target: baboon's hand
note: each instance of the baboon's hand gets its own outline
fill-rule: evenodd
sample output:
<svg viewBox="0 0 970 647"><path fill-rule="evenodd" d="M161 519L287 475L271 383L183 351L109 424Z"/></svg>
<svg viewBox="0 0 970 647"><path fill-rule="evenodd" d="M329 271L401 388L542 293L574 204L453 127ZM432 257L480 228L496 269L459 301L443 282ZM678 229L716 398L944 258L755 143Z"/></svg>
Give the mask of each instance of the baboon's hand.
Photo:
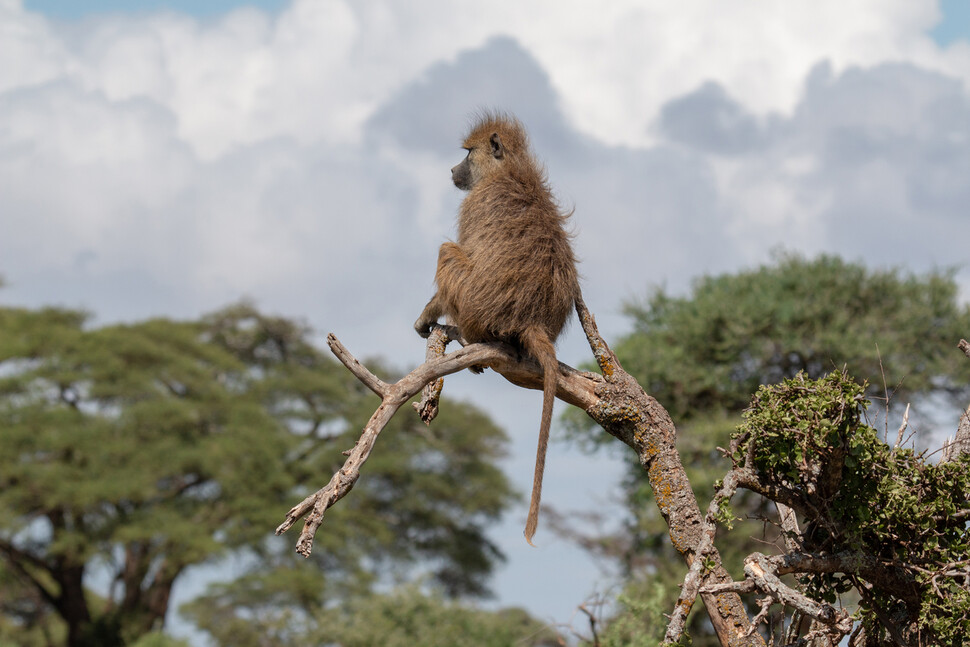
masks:
<svg viewBox="0 0 970 647"><path fill-rule="evenodd" d="M422 318L420 318L415 322L414 327L417 333L423 338L427 338L430 336L432 324L437 323L433 321L427 321Z"/></svg>

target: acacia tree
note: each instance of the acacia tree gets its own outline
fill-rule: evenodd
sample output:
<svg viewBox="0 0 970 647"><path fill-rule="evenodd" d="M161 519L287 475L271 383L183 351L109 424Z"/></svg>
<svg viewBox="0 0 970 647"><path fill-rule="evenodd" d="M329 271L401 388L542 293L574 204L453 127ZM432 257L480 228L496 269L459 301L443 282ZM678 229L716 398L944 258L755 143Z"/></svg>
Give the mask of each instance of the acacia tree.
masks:
<svg viewBox="0 0 970 647"><path fill-rule="evenodd" d="M617 354L641 384L669 407L679 427L678 447L698 501L709 500L712 484L733 467L730 459L715 448L728 446L752 395L761 384L777 383L800 373L813 380L845 365L849 373L867 381L866 398L877 404L866 411L872 424L894 435L908 401L923 411L951 406L954 420L970 395L970 363L953 351L953 343L970 329L970 312L957 301L958 289L949 271L916 276L895 270L873 270L828 255L810 259L784 254L768 265L742 272L699 278L685 296L672 296L659 288L645 300L627 305L634 331L617 343ZM589 550L619 563L627 578L619 613L600 635L621 645L639 626L646 602L660 600L652 605L656 643L663 639L662 614L676 602L683 574L672 559L677 553L665 539L667 530L642 469L632 464L625 479L626 515L624 530L610 537L578 537ZM718 548L731 573L742 578L742 558L766 543L783 543L773 502L748 490L740 490L731 503L739 518L719 531ZM578 415L567 418L573 437L591 445L601 442L602 436ZM716 644L700 614L690 616L693 644Z"/></svg>
<svg viewBox="0 0 970 647"><path fill-rule="evenodd" d="M970 312L958 303L958 288L951 272L934 272L924 275L905 274L897 270L874 270L826 254L810 259L788 253L757 269L696 279L689 294L675 297L658 288L645 300L626 305L634 330L617 344L617 352L631 372L649 392L665 403L677 421L689 421L715 413L736 413L745 408L760 385L777 383L802 372L813 380L845 365L851 374L870 380L870 395L883 396L884 374L896 401L904 401L930 393L948 396L963 406L970 395L970 369L952 349L970 324Z"/></svg>
<svg viewBox="0 0 970 647"><path fill-rule="evenodd" d="M70 645L120 645L162 625L173 584L186 568L224 549L254 541L253 526L291 485L283 460L290 440L245 390L245 367L233 358L201 340L201 326L156 320L137 325L85 330L85 315L68 310L0 310L0 418L4 447L0 460L0 552L7 573L33 592L33 621L44 620L53 612L60 621L44 628ZM109 574L108 590L94 595L85 582L95 564ZM266 485L252 494L244 487L252 476Z"/></svg>
<svg viewBox="0 0 970 647"><path fill-rule="evenodd" d="M580 372L561 364L556 396L584 410L595 423L633 448L650 484L671 541L689 567L664 638L665 645L683 642L685 621L697 595L701 595L721 645L765 645L765 639L757 630L773 603L796 609L805 622L793 622L784 639L778 631L776 645L833 645L852 631L855 645L927 645L951 642L969 629L965 600L959 598L949 607L947 591L967 585L961 570L968 562L963 517L970 512L970 481L960 478L970 461L957 451L950 467L935 468L895 448L890 456L858 418L862 392L840 372L828 392L815 382L804 387L811 397L801 401L785 399L761 419L754 414L729 449L736 466L728 473L704 516L699 510L675 443L675 428L667 411L628 374L596 330L594 320L580 300L576 307L601 373ZM331 334L327 343L349 370L383 399L344 465L324 487L290 510L277 532L284 532L306 515L296 550L309 555L324 512L349 492L378 437L399 408L425 385L430 385L418 410L424 419L433 419L442 376L472 366L489 366L515 384L541 389L541 368L503 344L474 344L444 356L444 345L460 338L456 330L440 325L429 339L429 361L394 384L387 384L370 373ZM745 559L745 579L737 583L727 572L714 541L717 523L732 519L729 503L740 486L777 502L787 542L775 562L756 553ZM901 532L913 543L920 535L902 521L917 512L941 511L930 517L937 526L924 545L929 551L944 541L948 548L940 560L929 559L925 549L914 561L889 563L879 541L898 540ZM789 371L824 366L826 358L817 355L797 356L784 347L771 349ZM845 609L832 605L834 595L845 591L853 587L865 601L857 630ZM733 370L760 381L756 358L744 351ZM731 346L729 335L718 325L715 337L701 339L700 352ZM760 613L750 618L738 595L763 594ZM865 518L870 505L882 506L892 518L873 525ZM801 573L803 588L783 583L777 576L787 573ZM894 497L910 498L922 492L909 506L887 511ZM880 499L875 493L895 483L894 493ZM901 600L894 588L903 582L911 586ZM891 460L899 467L875 471ZM834 560L825 552L833 549L840 551ZM930 323L930 332L937 332L937 322ZM938 482L928 490L923 481ZM874 534L876 542L860 543ZM677 365L664 367L676 375Z"/></svg>
<svg viewBox="0 0 970 647"><path fill-rule="evenodd" d="M0 643L110 647L131 643L164 623L173 586L191 566L244 548L256 564L292 565L266 530L284 495L300 495L299 480L339 462L340 452L353 442L353 430L370 395L311 344L308 330L287 320L265 316L243 304L194 322L157 321L91 328L84 314L67 310L0 309ZM374 479L340 515L342 533L331 534L314 570L304 568L303 588L290 589L284 602L302 599L333 600L365 589L383 568L422 568L445 594L479 593L499 554L483 532L511 499L511 489L494 462L503 450L505 436L480 413L462 405L440 431L449 433L448 445L403 420L391 449L374 464ZM242 580L241 589L262 576L257 570ZM465 475L461 483L447 480L453 472Z"/></svg>

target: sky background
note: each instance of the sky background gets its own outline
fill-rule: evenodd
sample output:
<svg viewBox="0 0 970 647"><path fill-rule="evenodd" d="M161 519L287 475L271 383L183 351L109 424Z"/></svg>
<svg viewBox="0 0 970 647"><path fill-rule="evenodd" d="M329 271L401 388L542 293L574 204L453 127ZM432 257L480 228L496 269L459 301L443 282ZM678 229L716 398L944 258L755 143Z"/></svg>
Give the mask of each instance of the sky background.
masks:
<svg viewBox="0 0 970 647"><path fill-rule="evenodd" d="M876 267L900 266L916 272L955 266L964 298L970 297L970 1L882 0L617 1L608 3L423 0L161 1L0 0L0 276L0 304L35 306L51 304L85 308L98 324L153 316L194 317L245 297L267 311L304 320L320 333L334 332L357 357L383 356L403 369L421 362L425 347L410 326L431 294L437 246L450 235L461 194L449 181L470 116L482 106L512 111L525 123L560 200L573 208L584 295L608 340L630 330L621 305L660 285L680 294L696 276L758 266L781 249L812 255L826 251ZM576 605L611 586L610 575L540 525L536 550L522 540L523 504L492 534L510 558L494 580L499 605L522 605L549 622L571 622ZM541 398L493 375L450 377L445 393L474 400L507 428L514 441L506 469L523 494L529 491ZM561 442L550 450L543 501L563 512L593 509L617 516L621 449L590 457ZM591 360L578 324L559 343L560 359L574 365ZM193 595L213 573L211 568L176 586L176 604Z"/></svg>

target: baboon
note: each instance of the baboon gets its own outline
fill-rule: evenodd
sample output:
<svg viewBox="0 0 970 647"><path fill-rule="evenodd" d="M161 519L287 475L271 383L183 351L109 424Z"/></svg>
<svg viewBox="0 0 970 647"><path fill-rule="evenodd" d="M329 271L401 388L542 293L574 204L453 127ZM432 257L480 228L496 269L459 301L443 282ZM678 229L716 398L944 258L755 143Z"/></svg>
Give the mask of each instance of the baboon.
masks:
<svg viewBox="0 0 970 647"><path fill-rule="evenodd" d="M457 242L445 242L440 248L435 279L437 290L414 325L421 337L427 337L440 316L445 315L469 343L499 341L510 343L536 359L543 369L543 403L532 494L525 535L530 546L537 526L546 451L557 384L558 365L554 344L563 329L580 291L574 255L565 225L570 215L560 210L547 183L545 173L532 154L524 127L515 119L506 115L484 114L471 129L463 144L468 156L451 170L454 185L468 192L459 209Z"/></svg>

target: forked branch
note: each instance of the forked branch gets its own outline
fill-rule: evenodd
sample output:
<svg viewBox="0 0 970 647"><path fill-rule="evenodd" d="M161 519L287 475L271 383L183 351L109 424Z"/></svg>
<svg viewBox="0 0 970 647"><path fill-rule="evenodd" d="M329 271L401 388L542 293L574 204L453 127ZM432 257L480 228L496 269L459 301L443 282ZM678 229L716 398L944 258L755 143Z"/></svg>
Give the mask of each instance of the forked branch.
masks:
<svg viewBox="0 0 970 647"><path fill-rule="evenodd" d="M668 523L671 540L688 565L693 565L690 598L699 590L722 645L763 646L765 641L753 630L737 592L711 593L702 586L731 581L712 542L712 526L704 523L676 448L676 430L666 410L627 373L598 331L593 317L580 298L576 303L576 311L602 374L580 371L559 363L556 397L583 409L599 426L634 449L649 478L661 512ZM381 431L400 407L428 385L421 402L414 407L426 423L435 416L442 377L466 368L488 366L519 387L542 390L544 373L537 362L502 343L472 344L445 355L444 350L448 342L456 339L456 329L436 325L428 342L427 361L393 385L382 382L354 358L331 333L327 344L344 365L382 399L341 469L324 486L289 511L276 533L284 533L300 519L306 517L297 545L297 552L308 557L313 539L327 509L351 490Z"/></svg>
<svg viewBox="0 0 970 647"><path fill-rule="evenodd" d="M437 326L429 339L428 347L440 349L437 357L433 357L393 384L387 384L375 376L349 352L333 334L328 335L327 342L332 352L360 381L381 398L381 403L365 426L355 446L346 452L347 460L326 485L289 510L284 521L276 530L277 536L287 531L300 519L306 516L303 529L297 542L296 551L307 558L311 554L313 537L322 522L325 512L351 490L360 476L360 470L370 455L379 435L400 407L428 385L435 386L444 376L475 366L490 366L512 382L528 388L542 388L542 375L538 365L528 360L522 361L512 347L499 343L469 345L447 355L442 355L446 345L456 331L453 327ZM596 399L590 374L561 365L558 397L583 408ZM423 419L437 408L437 396L432 394L428 401L423 400L419 413Z"/></svg>

